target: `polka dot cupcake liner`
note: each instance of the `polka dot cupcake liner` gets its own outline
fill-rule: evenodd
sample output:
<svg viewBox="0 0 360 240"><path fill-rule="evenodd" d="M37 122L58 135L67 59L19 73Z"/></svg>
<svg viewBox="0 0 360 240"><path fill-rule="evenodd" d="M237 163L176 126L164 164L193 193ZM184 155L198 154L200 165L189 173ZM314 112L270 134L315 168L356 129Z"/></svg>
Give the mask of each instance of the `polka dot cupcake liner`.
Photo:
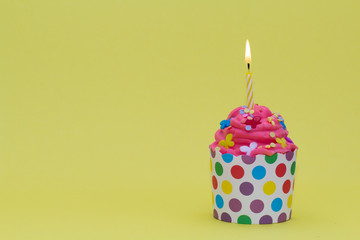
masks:
<svg viewBox="0 0 360 240"><path fill-rule="evenodd" d="M291 218L292 205L296 159L296 149L294 152L290 151L285 154L277 153L271 156L259 155L252 157L244 155L235 157L231 154L222 154L218 151L215 152L210 149L210 157L212 189L213 217L219 220L227 222L243 224L267 224L284 222Z"/></svg>

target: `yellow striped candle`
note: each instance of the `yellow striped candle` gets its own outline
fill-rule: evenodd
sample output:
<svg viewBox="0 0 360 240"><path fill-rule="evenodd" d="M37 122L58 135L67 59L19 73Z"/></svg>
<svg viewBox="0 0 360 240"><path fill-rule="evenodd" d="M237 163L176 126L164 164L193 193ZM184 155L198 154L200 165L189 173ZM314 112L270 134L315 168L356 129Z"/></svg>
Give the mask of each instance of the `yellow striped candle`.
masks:
<svg viewBox="0 0 360 240"><path fill-rule="evenodd" d="M246 85L247 89L247 107L249 110L253 109L254 105L253 89L253 85L252 78L253 80L252 74L249 70L246 75L247 83Z"/></svg>
<svg viewBox="0 0 360 240"><path fill-rule="evenodd" d="M246 40L246 45L245 58L246 64L247 62L248 71L246 75L247 82L246 83L247 95L247 99L246 104L248 109L252 110L254 106L254 102L253 85L253 79L252 74L250 71L251 55L249 42L250 41Z"/></svg>

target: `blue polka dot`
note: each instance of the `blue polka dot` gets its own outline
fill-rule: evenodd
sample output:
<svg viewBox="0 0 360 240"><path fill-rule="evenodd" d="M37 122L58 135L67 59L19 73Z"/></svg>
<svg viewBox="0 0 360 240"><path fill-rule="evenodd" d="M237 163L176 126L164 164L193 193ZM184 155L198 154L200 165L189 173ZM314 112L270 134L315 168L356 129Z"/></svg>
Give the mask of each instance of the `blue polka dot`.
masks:
<svg viewBox="0 0 360 240"><path fill-rule="evenodd" d="M224 204L224 202L223 198L219 195L217 195L216 198L216 204L219 209L223 208Z"/></svg>
<svg viewBox="0 0 360 240"><path fill-rule="evenodd" d="M233 160L233 155L228 153L224 154L223 153L222 157L224 161L224 162L229 163Z"/></svg>
<svg viewBox="0 0 360 240"><path fill-rule="evenodd" d="M283 203L281 199L279 198L277 198L273 200L271 204L271 207L274 212L277 212L281 210Z"/></svg>
<svg viewBox="0 0 360 240"><path fill-rule="evenodd" d="M266 174L266 171L264 167L262 166L259 166L255 167L252 171L252 175L255 179L260 180L264 178Z"/></svg>

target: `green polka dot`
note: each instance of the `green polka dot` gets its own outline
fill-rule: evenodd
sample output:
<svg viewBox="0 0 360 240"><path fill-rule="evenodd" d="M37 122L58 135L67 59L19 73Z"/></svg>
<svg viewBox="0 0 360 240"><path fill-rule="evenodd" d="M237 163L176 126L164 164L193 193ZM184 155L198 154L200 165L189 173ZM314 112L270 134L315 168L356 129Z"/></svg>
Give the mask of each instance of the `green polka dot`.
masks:
<svg viewBox="0 0 360 240"><path fill-rule="evenodd" d="M222 165L218 162L216 162L215 166L215 170L218 176L221 176L223 173L223 169Z"/></svg>
<svg viewBox="0 0 360 240"><path fill-rule="evenodd" d="M238 218L237 223L242 224L250 224L252 223L250 217L246 215L242 215Z"/></svg>
<svg viewBox="0 0 360 240"><path fill-rule="evenodd" d="M294 161L291 166L291 173L293 176L295 172L296 162Z"/></svg>
<svg viewBox="0 0 360 240"><path fill-rule="evenodd" d="M265 155L265 159L267 163L272 164L277 160L277 153L273 154L275 155L269 156Z"/></svg>

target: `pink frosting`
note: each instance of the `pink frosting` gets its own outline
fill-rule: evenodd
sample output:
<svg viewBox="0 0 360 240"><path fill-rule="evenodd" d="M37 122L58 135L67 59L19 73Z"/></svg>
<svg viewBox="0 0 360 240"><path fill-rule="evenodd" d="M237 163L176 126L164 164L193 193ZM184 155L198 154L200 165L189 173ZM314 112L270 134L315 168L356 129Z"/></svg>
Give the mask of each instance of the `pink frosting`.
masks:
<svg viewBox="0 0 360 240"><path fill-rule="evenodd" d="M274 114L266 107L255 104L254 111L250 116L250 112L246 113L244 111L248 111L245 106L239 107L233 110L228 116L227 120L231 118L230 125L222 129L217 130L215 137L215 141L209 146L214 152L216 147L220 147L220 152L223 154L229 153L236 156L243 155L247 155L254 156L259 154L268 155L270 156L276 153L285 153L290 151L294 151L297 147L288 136L288 132L285 128L285 124L281 115ZM219 142L226 139L227 134L232 134L232 141L235 145L229 144L226 149L225 146L219 146ZM242 150L247 149L247 151L240 151ZM251 143L252 148L249 147ZM269 117L271 118L269 122Z"/></svg>

